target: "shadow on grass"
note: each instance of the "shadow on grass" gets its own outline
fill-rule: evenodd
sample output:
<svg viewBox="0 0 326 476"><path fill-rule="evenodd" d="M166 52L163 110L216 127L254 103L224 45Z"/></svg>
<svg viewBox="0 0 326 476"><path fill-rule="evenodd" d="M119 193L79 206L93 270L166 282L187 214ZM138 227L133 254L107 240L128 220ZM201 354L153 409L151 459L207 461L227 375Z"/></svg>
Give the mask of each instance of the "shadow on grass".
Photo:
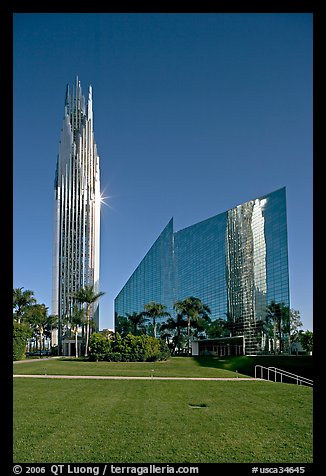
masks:
<svg viewBox="0 0 326 476"><path fill-rule="evenodd" d="M265 367L275 367L310 379L314 379L313 364L312 356L275 356L271 355L269 356L226 356L222 357L204 356L192 357L200 366L227 370L240 373L251 377L255 377L255 365L261 365Z"/></svg>

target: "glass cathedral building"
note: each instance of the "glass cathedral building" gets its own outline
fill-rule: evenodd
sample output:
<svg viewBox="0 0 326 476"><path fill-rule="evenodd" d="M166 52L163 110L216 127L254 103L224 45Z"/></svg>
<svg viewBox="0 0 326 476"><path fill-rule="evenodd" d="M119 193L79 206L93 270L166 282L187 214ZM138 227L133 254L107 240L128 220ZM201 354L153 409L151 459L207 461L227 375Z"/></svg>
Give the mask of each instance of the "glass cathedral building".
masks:
<svg viewBox="0 0 326 476"><path fill-rule="evenodd" d="M82 92L80 81L76 77L76 82L71 89L67 86L63 120L57 160L54 189L54 226L53 259L52 306L52 313L59 316L59 335L57 340L61 341L61 325L62 319L70 315L74 302L72 294L81 288L92 285L95 292L99 292L100 236L100 178L99 157L93 131L92 87L89 87L87 104ZM98 303L94 303L91 310L91 317L99 327L99 312Z"/></svg>
<svg viewBox="0 0 326 476"><path fill-rule="evenodd" d="M174 316L173 305L175 301L191 296L199 298L210 308L212 320L218 318L227 320L233 336L243 336L245 354L255 354L267 351L270 335L264 330L269 308L273 302L289 310L290 305L289 290L286 191L285 187L266 195L249 201L234 208L176 232L173 228L173 219L171 219L115 299L115 317L143 311L145 303L153 301L166 305L169 313Z"/></svg>

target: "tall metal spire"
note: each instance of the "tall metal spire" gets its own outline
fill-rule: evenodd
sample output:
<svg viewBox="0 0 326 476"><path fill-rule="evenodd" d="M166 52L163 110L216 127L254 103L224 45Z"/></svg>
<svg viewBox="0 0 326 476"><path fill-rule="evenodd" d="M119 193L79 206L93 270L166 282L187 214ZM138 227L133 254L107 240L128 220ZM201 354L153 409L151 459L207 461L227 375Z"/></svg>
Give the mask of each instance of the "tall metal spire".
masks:
<svg viewBox="0 0 326 476"><path fill-rule="evenodd" d="M87 109L78 76L71 91L68 84L66 90L63 122L60 140L55 181L55 190L53 260L53 284L52 313L59 316L59 322L71 314L74 301L72 297L73 293L86 286L93 286L96 293L99 289L99 267L100 229L100 178L99 159L93 129L92 88L89 89ZM94 304L91 315L99 327L99 312L98 305ZM59 346L62 340L61 330L59 330Z"/></svg>

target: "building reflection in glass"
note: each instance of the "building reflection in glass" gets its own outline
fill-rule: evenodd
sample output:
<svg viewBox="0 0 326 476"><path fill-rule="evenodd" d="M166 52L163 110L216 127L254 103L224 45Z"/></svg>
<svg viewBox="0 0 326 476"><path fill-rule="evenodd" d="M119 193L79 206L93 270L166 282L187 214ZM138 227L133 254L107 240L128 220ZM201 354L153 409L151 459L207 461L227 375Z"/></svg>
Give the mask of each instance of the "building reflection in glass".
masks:
<svg viewBox="0 0 326 476"><path fill-rule="evenodd" d="M226 271L228 304L227 317L231 325L231 332L235 335L241 335L245 336L246 353L253 354L261 351L261 336L259 331L266 317L267 299L266 245L265 236L265 223L263 211L268 199L264 198L250 201L227 212L226 244Z"/></svg>
<svg viewBox="0 0 326 476"><path fill-rule="evenodd" d="M264 196L250 201L176 232L173 229L173 220L170 221L115 299L115 312L117 316L124 316L128 313L141 312L146 302L155 301L164 304L173 316L173 302L192 296L200 298L211 310L211 319L225 319L228 331L234 336L244 336L245 354L254 354L284 349L287 341L286 312L289 306L288 244L287 237L286 200L285 187ZM280 311L279 316L275 316L275 309Z"/></svg>

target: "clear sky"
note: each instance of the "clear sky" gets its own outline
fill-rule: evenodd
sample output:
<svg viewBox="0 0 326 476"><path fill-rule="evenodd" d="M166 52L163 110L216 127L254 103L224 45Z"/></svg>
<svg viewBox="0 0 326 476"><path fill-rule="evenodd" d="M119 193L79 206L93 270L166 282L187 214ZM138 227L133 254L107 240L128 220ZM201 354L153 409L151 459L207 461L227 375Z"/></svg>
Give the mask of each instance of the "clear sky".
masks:
<svg viewBox="0 0 326 476"><path fill-rule="evenodd" d="M107 203L101 210L101 255L100 288L106 293L100 300L100 328L113 328L113 300L173 215L176 231L227 210L239 204L286 186L287 198L291 307L300 311L304 329L313 329L312 275L312 14L294 13L230 13L156 13L98 13L15 13L14 18L14 237L13 286L33 290L38 302L46 304L51 312L54 178L64 107L66 84L73 84L78 75L86 97L89 84L93 87L94 133L100 157L101 189Z"/></svg>

